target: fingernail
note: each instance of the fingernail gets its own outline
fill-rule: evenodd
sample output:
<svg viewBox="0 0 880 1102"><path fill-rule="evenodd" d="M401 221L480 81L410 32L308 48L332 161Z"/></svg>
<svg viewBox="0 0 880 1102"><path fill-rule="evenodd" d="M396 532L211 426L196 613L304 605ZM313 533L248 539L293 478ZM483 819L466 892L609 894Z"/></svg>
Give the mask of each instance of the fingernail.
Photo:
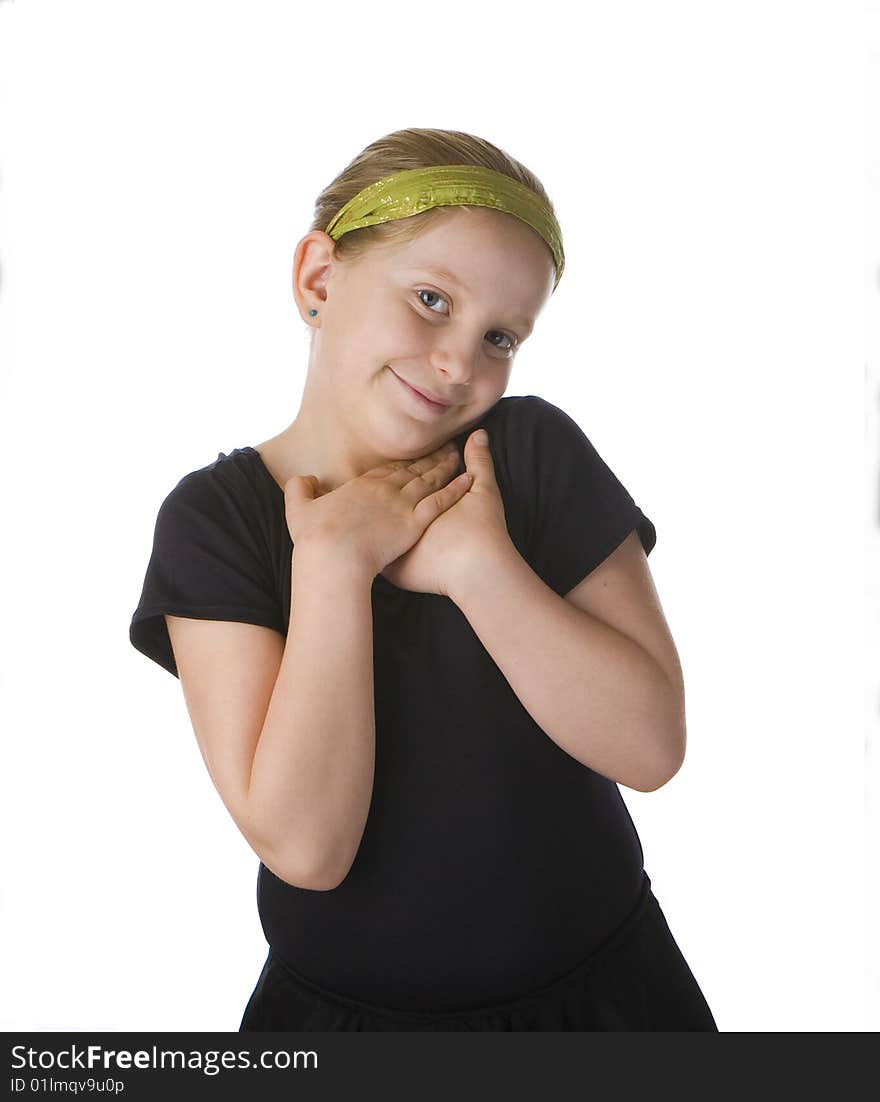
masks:
<svg viewBox="0 0 880 1102"><path fill-rule="evenodd" d="M488 441L488 435L485 429L481 428L474 433L474 440L479 444L486 444Z"/></svg>

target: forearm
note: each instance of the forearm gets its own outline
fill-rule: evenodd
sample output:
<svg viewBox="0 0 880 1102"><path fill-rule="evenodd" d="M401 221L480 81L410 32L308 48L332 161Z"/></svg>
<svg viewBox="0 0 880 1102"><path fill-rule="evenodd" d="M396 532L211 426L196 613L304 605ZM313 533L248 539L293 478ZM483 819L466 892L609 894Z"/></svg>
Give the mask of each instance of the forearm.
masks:
<svg viewBox="0 0 880 1102"><path fill-rule="evenodd" d="M291 872L291 878L319 889L333 886L347 870L358 849L369 810L374 777L375 735L371 577L352 563L323 554L319 548L303 548L291 557L291 615L284 653L253 762L249 794L252 810L281 867Z"/></svg>
<svg viewBox="0 0 880 1102"><path fill-rule="evenodd" d="M683 701L653 657L631 639L559 596L536 574L512 544L483 571L452 596L526 710L547 735L572 757L604 776L638 790L649 791L665 783L680 765L684 735Z"/></svg>

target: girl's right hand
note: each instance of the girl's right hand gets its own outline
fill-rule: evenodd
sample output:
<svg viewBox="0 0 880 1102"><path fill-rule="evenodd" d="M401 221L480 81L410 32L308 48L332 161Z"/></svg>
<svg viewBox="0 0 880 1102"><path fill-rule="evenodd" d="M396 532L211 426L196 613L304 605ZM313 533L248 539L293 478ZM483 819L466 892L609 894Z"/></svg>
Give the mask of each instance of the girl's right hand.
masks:
<svg viewBox="0 0 880 1102"><path fill-rule="evenodd" d="M320 553L349 556L367 569L372 577L411 548L434 519L454 505L469 488L472 476L466 472L449 482L449 478L458 465L458 448L451 443L412 462L394 461L373 468L322 496L316 496L320 484L314 475L291 477L284 485L286 521L294 546L318 546Z"/></svg>

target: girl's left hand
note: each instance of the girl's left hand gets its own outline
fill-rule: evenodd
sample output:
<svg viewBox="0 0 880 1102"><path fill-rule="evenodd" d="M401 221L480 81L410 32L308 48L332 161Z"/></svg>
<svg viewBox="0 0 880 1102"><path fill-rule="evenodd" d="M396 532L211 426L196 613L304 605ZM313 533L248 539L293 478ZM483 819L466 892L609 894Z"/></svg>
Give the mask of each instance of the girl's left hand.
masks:
<svg viewBox="0 0 880 1102"><path fill-rule="evenodd" d="M456 587L468 573L490 569L494 556L511 545L506 523L502 497L497 484L489 443L480 443L471 432L465 443L463 451L466 470L474 477L470 488L455 504L432 521L420 538L408 551L382 569L382 575L399 588L415 592L430 593L451 597Z"/></svg>

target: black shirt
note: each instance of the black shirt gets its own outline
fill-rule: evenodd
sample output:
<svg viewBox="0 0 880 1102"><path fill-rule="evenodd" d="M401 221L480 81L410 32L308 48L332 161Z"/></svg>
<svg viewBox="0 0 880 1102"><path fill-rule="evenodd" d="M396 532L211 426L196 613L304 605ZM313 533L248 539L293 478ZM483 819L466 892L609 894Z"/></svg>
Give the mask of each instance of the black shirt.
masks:
<svg viewBox="0 0 880 1102"><path fill-rule="evenodd" d="M376 745L374 789L366 827L353 866L339 887L322 893L286 884L260 863L257 892L261 924L271 948L305 977L354 999L398 1008L441 1011L505 1001L551 981L584 959L634 907L642 881L643 853L637 832L616 783L576 761L548 737L529 715L458 607L447 597L401 590L378 573L372 587ZM287 633L292 543L285 519L284 494L253 447L242 447L182 477L160 505L141 599L131 621L130 640L137 649L177 676L164 614L255 623ZM539 396L504 396L483 416L511 540L535 572L562 597L636 530L647 554L657 541L654 527L572 418ZM454 438L460 452L471 429ZM528 624L522 624L522 646L528 646Z"/></svg>

